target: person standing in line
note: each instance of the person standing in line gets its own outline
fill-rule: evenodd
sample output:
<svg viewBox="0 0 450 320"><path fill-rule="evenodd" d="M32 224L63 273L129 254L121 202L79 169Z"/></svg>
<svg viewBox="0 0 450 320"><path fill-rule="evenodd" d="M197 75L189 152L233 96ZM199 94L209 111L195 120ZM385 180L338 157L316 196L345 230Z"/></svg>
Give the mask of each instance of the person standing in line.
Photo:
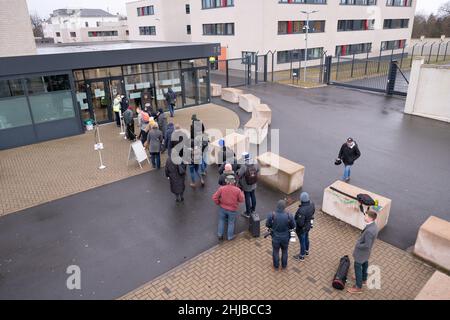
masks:
<svg viewBox="0 0 450 320"><path fill-rule="evenodd" d="M284 271L287 267L288 259L288 249L290 237L290 230L295 229L295 223L293 217L289 213L285 212L286 204L286 200L279 200L275 211L269 215L266 221L266 227L271 230L272 237L273 257L273 266L275 270L279 270L279 259L280 261L279 253L281 248L281 252L282 250L281 266Z"/></svg>
<svg viewBox="0 0 450 320"><path fill-rule="evenodd" d="M246 207L246 210L243 214L244 217L249 218L251 214L255 212L256 208L256 197L255 193L257 186L257 181L260 170L259 166L251 157L251 156L248 152L243 153L244 164L240 168L237 175L240 187L244 191Z"/></svg>
<svg viewBox="0 0 450 320"><path fill-rule="evenodd" d="M369 212L365 214L364 219L366 226L362 232L357 242L353 253L355 278L356 282L354 286L348 289L348 292L354 294L362 293L362 286L367 283L368 274L369 260L373 246L378 235L378 228L375 222L377 217L377 213L373 211L369 211Z"/></svg>
<svg viewBox="0 0 450 320"><path fill-rule="evenodd" d="M175 108L176 102L176 95L172 89L173 88L169 87L167 92L165 95L165 100L166 98L168 108L170 113L170 117L174 117Z"/></svg>
<svg viewBox="0 0 450 320"><path fill-rule="evenodd" d="M138 137L141 141L144 146L146 139L147 141L147 137L148 131L147 133L146 129L149 124L149 118L150 118L147 112L146 112L139 107L136 107L136 111L138 115L138 125L140 129L140 133Z"/></svg>
<svg viewBox="0 0 450 320"><path fill-rule="evenodd" d="M167 119L165 114L162 108L159 108L155 120L157 121L159 128L163 134L164 138L167 130Z"/></svg>
<svg viewBox="0 0 450 320"><path fill-rule="evenodd" d="M171 156L171 152L174 141L173 143L172 138L172 134L175 130L175 127L173 123L171 122L169 122L167 126L167 128L166 132L164 136L164 142L165 148L168 152L168 155Z"/></svg>
<svg viewBox="0 0 450 320"><path fill-rule="evenodd" d="M314 203L310 199L308 192L301 192L300 199L301 203L295 215L296 229L296 233L299 239L300 245L300 253L292 258L298 261L304 261L305 257L309 255L309 232L313 225L314 215L315 211L315 207Z"/></svg>
<svg viewBox="0 0 450 320"><path fill-rule="evenodd" d="M222 186L226 185L226 178L229 176L233 176L236 181L236 179L235 172L234 172L231 164L227 163L228 164L225 164L223 172L220 174L218 184Z"/></svg>
<svg viewBox="0 0 450 320"><path fill-rule="evenodd" d="M115 98L113 102L113 111L115 115L115 119L117 127L120 127L120 119L121 105L121 101L122 99L120 94L118 94Z"/></svg>
<svg viewBox="0 0 450 320"><path fill-rule="evenodd" d="M170 182L170 187L171 191L176 197L176 202L184 202L184 197L186 174L186 165L183 163L176 165L172 160L170 153L166 162L165 173Z"/></svg>
<svg viewBox="0 0 450 320"><path fill-rule="evenodd" d="M148 146L152 164L153 168L155 168L160 169L161 165L160 155L161 149L161 145L163 141L163 139L162 132L158 129L158 125L156 123L148 133L147 140L148 141L144 144L146 148Z"/></svg>
<svg viewBox="0 0 450 320"><path fill-rule="evenodd" d="M227 233L227 239L231 241L234 237L235 220L240 203L244 202L244 197L242 192L239 188L235 186L236 182L233 176L226 176L226 185L220 187L214 194L212 198L215 204L219 206L219 212L218 237L219 241L223 241L225 223L228 222Z"/></svg>
<svg viewBox="0 0 450 320"><path fill-rule="evenodd" d="M205 184L204 180L200 173L200 166L202 158L202 155L201 148L197 146L194 146L194 148L191 148L191 163L189 166L190 174L191 178L191 182L190 186L193 188L197 187L196 186L197 180L200 180L201 185L204 186Z"/></svg>
<svg viewBox="0 0 450 320"><path fill-rule="evenodd" d="M351 168L354 163L361 155L359 148L355 141L351 138L352 137L348 138L346 143L341 146L338 157L336 161L337 165L338 164L343 161L344 165L344 170L343 179L346 183L350 181Z"/></svg>
<svg viewBox="0 0 450 320"><path fill-rule="evenodd" d="M198 119L196 114L193 114L191 118L192 122L191 123L190 130L192 142L192 148L194 148L194 145L201 146L202 151L202 155L200 163L200 167L199 167L201 175L206 175L206 167L207 169L206 160L206 153L209 142L209 140L205 133L205 127L202 121Z"/></svg>
<svg viewBox="0 0 450 320"><path fill-rule="evenodd" d="M134 130L134 113L131 106L129 106L127 110L123 113L123 117L126 128L126 136L130 141L134 141L136 140L136 136Z"/></svg>
<svg viewBox="0 0 450 320"><path fill-rule="evenodd" d="M121 95L120 97L121 97L120 103L121 107L120 107L122 114L122 116L129 107L129 101L125 95Z"/></svg>

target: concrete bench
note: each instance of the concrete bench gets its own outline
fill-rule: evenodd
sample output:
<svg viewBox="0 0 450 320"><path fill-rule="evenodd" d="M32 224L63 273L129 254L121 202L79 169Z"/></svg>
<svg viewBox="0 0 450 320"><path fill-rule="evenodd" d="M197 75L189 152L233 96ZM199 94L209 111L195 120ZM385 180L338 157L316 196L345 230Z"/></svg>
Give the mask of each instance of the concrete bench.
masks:
<svg viewBox="0 0 450 320"><path fill-rule="evenodd" d="M245 135L249 138L249 142L253 144L259 144L263 142L266 138L268 133L268 123L266 119L260 118L252 118L244 125Z"/></svg>
<svg viewBox="0 0 450 320"><path fill-rule="evenodd" d="M260 104L261 104L261 102L259 98L251 94L241 94L239 97L239 104L240 108L247 112L253 112L254 107Z"/></svg>
<svg viewBox="0 0 450 320"><path fill-rule="evenodd" d="M431 215L420 228L414 248L414 254L438 266L450 271L450 222L449 222Z"/></svg>
<svg viewBox="0 0 450 320"><path fill-rule="evenodd" d="M332 187L354 197L361 193L370 195L374 200L378 200L378 207L372 207L372 210L378 213L376 221L379 230L382 230L388 222L392 200L387 198L341 181L337 181L325 189L323 198L322 211L361 230L365 229L364 215L360 210L358 201L333 190L329 188ZM364 207L365 211L367 208L365 205Z"/></svg>
<svg viewBox="0 0 450 320"><path fill-rule="evenodd" d="M239 89L231 88L223 88L222 90L221 99L228 102L233 103L239 103L239 96L243 94L243 91Z"/></svg>
<svg viewBox="0 0 450 320"><path fill-rule="evenodd" d="M232 133L224 137L225 145L227 147L234 152L238 159L242 153L249 151L249 140L247 136L240 134L236 133ZM212 158L216 164L220 164L217 158L222 148L219 144L219 139L214 141L211 145L212 145L212 149L211 154Z"/></svg>
<svg viewBox="0 0 450 320"><path fill-rule="evenodd" d="M261 169L259 180L264 183L286 194L290 194L300 189L303 185L305 167L271 152L267 152L259 156L257 159Z"/></svg>
<svg viewBox="0 0 450 320"><path fill-rule="evenodd" d="M218 84L211 83L210 85L211 89L211 96L214 97L218 97L222 95L222 86Z"/></svg>
<svg viewBox="0 0 450 320"><path fill-rule="evenodd" d="M443 273L436 271L422 289L414 300L450 300L450 277Z"/></svg>
<svg viewBox="0 0 450 320"><path fill-rule="evenodd" d="M267 120L269 127L271 124L272 116L272 112L268 105L266 104L259 104L253 108L252 117L255 118L262 118Z"/></svg>

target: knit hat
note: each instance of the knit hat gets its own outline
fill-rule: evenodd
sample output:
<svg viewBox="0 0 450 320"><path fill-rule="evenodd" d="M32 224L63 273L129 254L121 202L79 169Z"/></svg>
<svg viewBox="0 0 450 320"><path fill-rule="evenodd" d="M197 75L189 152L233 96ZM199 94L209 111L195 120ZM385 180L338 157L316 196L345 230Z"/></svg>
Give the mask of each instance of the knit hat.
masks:
<svg viewBox="0 0 450 320"><path fill-rule="evenodd" d="M283 212L285 210L286 206L286 201L284 200L279 200L276 207L276 211L279 212Z"/></svg>
<svg viewBox="0 0 450 320"><path fill-rule="evenodd" d="M303 202L309 202L310 200L309 194L306 192L302 192L300 196L300 201Z"/></svg>
<svg viewBox="0 0 450 320"><path fill-rule="evenodd" d="M196 121L198 121L197 116L196 114L193 114L191 118L191 120Z"/></svg>
<svg viewBox="0 0 450 320"><path fill-rule="evenodd" d="M348 143L352 143L354 141L353 138L349 137L347 140Z"/></svg>
<svg viewBox="0 0 450 320"><path fill-rule="evenodd" d="M232 171L232 165L228 163L226 164L225 165L224 170L227 171Z"/></svg>
<svg viewBox="0 0 450 320"><path fill-rule="evenodd" d="M242 157L243 157L245 161L249 161L251 158L250 154L248 152L244 152L243 154L242 152Z"/></svg>
<svg viewBox="0 0 450 320"><path fill-rule="evenodd" d="M219 141L219 145L220 147L224 147L225 143L225 140L224 139L220 139Z"/></svg>

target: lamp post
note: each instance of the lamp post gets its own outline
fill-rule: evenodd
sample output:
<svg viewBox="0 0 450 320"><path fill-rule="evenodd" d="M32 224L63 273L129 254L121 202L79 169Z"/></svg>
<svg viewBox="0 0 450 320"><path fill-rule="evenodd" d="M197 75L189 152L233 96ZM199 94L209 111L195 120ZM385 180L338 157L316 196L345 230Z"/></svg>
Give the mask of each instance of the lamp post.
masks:
<svg viewBox="0 0 450 320"><path fill-rule="evenodd" d="M303 13L307 15L306 25L302 28L306 30L305 37L305 46L306 46L305 50L305 54L304 77L304 82L306 82L307 63L307 58L308 42L309 24L309 15L317 12L319 11L316 10L312 11L301 11L301 13Z"/></svg>

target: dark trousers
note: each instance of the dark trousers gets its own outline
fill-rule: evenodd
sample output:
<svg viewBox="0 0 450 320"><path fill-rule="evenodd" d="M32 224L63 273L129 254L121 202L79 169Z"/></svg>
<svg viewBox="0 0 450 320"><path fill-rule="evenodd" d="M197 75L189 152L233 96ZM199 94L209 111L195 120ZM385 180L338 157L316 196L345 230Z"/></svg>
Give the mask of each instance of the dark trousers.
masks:
<svg viewBox="0 0 450 320"><path fill-rule="evenodd" d="M309 232L304 232L302 233L297 233L298 239L299 237L300 247L300 256L303 257L304 257L307 251L309 251Z"/></svg>
<svg viewBox="0 0 450 320"><path fill-rule="evenodd" d="M289 238L285 239L274 238L272 239L273 255L273 265L277 270L279 267L279 252L281 248L282 257L281 260L282 267L284 270L287 266L288 258L288 252Z"/></svg>
<svg viewBox="0 0 450 320"><path fill-rule="evenodd" d="M148 134L149 133L144 130L141 130L140 133L140 139L143 145L146 142Z"/></svg>
<svg viewBox="0 0 450 320"><path fill-rule="evenodd" d="M256 208L256 201L255 190L248 192L244 191L245 201L246 207L246 211L248 214L254 212Z"/></svg>
<svg viewBox="0 0 450 320"><path fill-rule="evenodd" d="M154 169L155 168L160 169L161 164L160 161L160 154L159 152L157 153L150 153L151 158L151 162Z"/></svg>
<svg viewBox="0 0 450 320"><path fill-rule="evenodd" d="M356 287L361 289L364 281L367 281L368 273L368 265L369 265L368 261L367 261L363 263L359 263L355 261L354 264L355 275L356 281Z"/></svg>
<svg viewBox="0 0 450 320"><path fill-rule="evenodd" d="M136 139L136 136L134 132L134 122L131 123L126 126L126 135L128 139L132 141Z"/></svg>
<svg viewBox="0 0 450 320"><path fill-rule="evenodd" d="M115 118L116 124L119 128L120 126L120 117L119 112L113 112L115 113Z"/></svg>

